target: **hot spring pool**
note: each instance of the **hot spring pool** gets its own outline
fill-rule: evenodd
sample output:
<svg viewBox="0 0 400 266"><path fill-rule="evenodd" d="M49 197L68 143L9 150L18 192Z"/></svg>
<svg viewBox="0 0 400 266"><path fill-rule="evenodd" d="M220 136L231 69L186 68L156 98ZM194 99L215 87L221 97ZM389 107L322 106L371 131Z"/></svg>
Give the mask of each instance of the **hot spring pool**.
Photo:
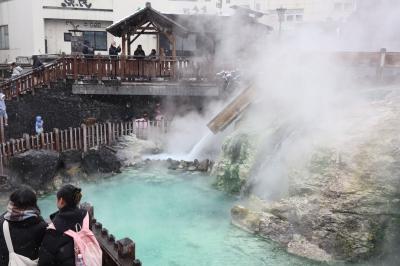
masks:
<svg viewBox="0 0 400 266"><path fill-rule="evenodd" d="M245 266L280 265L318 265L307 260L292 256L288 254L274 244L237 229L230 224L230 209L235 203L237 199L213 189L211 185L212 178L197 174L170 172L164 169L154 169L150 170L130 170L106 180L96 183L81 184L84 194L83 201L87 201L95 205L95 217L119 239L126 236L132 238L136 243L136 255L145 265L154 266L218 266L241 265ZM45 218L55 210L55 196L48 196L40 200L39 205Z"/></svg>

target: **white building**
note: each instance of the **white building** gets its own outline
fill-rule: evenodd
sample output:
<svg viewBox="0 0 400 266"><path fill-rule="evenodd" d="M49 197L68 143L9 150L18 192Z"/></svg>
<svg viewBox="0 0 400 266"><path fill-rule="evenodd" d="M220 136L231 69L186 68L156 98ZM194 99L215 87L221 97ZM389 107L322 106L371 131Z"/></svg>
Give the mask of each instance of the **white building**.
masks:
<svg viewBox="0 0 400 266"><path fill-rule="evenodd" d="M12 61L18 56L30 56L36 54L57 54L64 53L69 54L71 50L71 30L76 29L82 31L85 39L89 40L91 44L95 46L96 52L105 53L113 37L104 31L112 23L132 14L145 5L146 0L0 0L0 63ZM191 14L230 14L234 11L230 7L234 5L241 5L269 14L265 19L266 23L276 23L276 8L282 7L286 8L285 19L288 23L334 19L353 9L355 5L349 6L356 0L151 0L153 8L164 13ZM141 40L145 47L146 43L153 44L153 40Z"/></svg>

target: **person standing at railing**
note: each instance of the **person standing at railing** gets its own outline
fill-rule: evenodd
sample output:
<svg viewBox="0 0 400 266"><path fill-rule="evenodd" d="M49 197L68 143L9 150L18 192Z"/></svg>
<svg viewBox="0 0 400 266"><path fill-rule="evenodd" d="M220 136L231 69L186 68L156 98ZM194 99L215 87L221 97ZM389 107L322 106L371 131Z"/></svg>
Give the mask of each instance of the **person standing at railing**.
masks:
<svg viewBox="0 0 400 266"><path fill-rule="evenodd" d="M33 61L32 66L33 70L42 70L44 67L43 63L41 61L38 57L37 55L33 55L32 58Z"/></svg>
<svg viewBox="0 0 400 266"><path fill-rule="evenodd" d="M4 119L4 125L7 126L8 126L8 116L6 111L5 96L3 93L0 93L0 115L1 119Z"/></svg>
<svg viewBox="0 0 400 266"><path fill-rule="evenodd" d="M23 70L22 67L19 66L18 67L14 61L11 65L11 67L12 73L11 78L13 78L17 77L22 74Z"/></svg>
<svg viewBox="0 0 400 266"><path fill-rule="evenodd" d="M134 52L134 56L139 58L143 58L145 57L145 53L143 49L142 50L142 45L139 44L137 47L137 48Z"/></svg>
<svg viewBox="0 0 400 266"><path fill-rule="evenodd" d="M155 49L152 49L151 52L148 57L150 58L148 59L157 59L158 57L157 53Z"/></svg>
<svg viewBox="0 0 400 266"><path fill-rule="evenodd" d="M94 56L94 48L93 48L88 40L84 40L84 42L82 52L86 59L87 58L93 58Z"/></svg>
<svg viewBox="0 0 400 266"><path fill-rule="evenodd" d="M15 62L12 62L11 67L12 74L11 75L11 79L15 79L16 78L22 74L23 70L20 66L17 66ZM11 93L16 94L16 81L12 81L11 88L13 92Z"/></svg>
<svg viewBox="0 0 400 266"><path fill-rule="evenodd" d="M117 57L118 59L118 55L121 51L121 49L120 44L117 48L115 40L114 42L113 40L112 42L109 49L109 57L110 55L113 71L111 79L116 79L117 77L117 66L118 62Z"/></svg>
<svg viewBox="0 0 400 266"><path fill-rule="evenodd" d="M109 54L112 58L113 57L119 56L118 55L121 51L121 49L120 44L117 48L116 43L117 42L113 41L112 42L109 49Z"/></svg>
<svg viewBox="0 0 400 266"><path fill-rule="evenodd" d="M39 135L43 133L43 129L44 121L43 121L41 116L37 116L36 118L35 129L37 135Z"/></svg>

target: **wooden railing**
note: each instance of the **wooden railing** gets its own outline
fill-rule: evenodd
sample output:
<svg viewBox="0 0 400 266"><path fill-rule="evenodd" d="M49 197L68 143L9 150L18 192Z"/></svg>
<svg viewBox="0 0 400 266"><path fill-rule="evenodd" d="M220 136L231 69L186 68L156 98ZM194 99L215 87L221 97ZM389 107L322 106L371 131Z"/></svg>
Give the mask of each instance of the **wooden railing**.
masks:
<svg viewBox="0 0 400 266"><path fill-rule="evenodd" d="M0 144L0 166L6 165L11 157L29 150L50 150L60 152L71 150L79 150L86 152L91 148L103 145L111 145L116 142L119 137L135 134L139 138L144 139L153 134L163 134L167 131L168 125L168 120L161 120L159 121L145 121L109 122L100 124L96 124L88 126L84 124L77 128L71 128L63 130L55 129L51 132L43 133L39 135L31 135L25 134L22 138L10 140ZM2 172L2 167L0 170Z"/></svg>
<svg viewBox="0 0 400 266"><path fill-rule="evenodd" d="M134 241L129 238L125 238L117 241L114 235L109 232L100 222L95 219L94 212L94 207L88 203L82 203L80 207L88 211L90 219L90 228L94 234L101 248L103 253L102 264L106 266L140 266L142 265L141 261L136 258L136 250Z"/></svg>
<svg viewBox="0 0 400 266"><path fill-rule="evenodd" d="M101 80L118 78L121 80L150 80L156 78L160 78L172 80L185 79L209 79L213 78L213 71L209 64L205 63L195 62L188 58L172 58L168 57L161 59L156 59L128 57L122 57L96 56L89 58L78 56L73 57L69 56L58 59L54 62L39 69L35 69L17 77L9 79L0 84L0 91L4 93L7 99L11 99L25 93L29 92L34 93L35 89L55 81L68 78L78 80L87 78Z"/></svg>

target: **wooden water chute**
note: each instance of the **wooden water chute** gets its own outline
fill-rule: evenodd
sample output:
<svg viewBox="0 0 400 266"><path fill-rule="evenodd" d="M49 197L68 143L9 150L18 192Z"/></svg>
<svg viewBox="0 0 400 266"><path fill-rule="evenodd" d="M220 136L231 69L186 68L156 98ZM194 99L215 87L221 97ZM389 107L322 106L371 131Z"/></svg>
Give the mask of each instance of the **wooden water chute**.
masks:
<svg viewBox="0 0 400 266"><path fill-rule="evenodd" d="M207 124L208 128L215 134L222 131L228 127L232 122L236 120L241 113L250 105L253 100L255 96L255 87L251 86L244 90L230 103L219 113Z"/></svg>

